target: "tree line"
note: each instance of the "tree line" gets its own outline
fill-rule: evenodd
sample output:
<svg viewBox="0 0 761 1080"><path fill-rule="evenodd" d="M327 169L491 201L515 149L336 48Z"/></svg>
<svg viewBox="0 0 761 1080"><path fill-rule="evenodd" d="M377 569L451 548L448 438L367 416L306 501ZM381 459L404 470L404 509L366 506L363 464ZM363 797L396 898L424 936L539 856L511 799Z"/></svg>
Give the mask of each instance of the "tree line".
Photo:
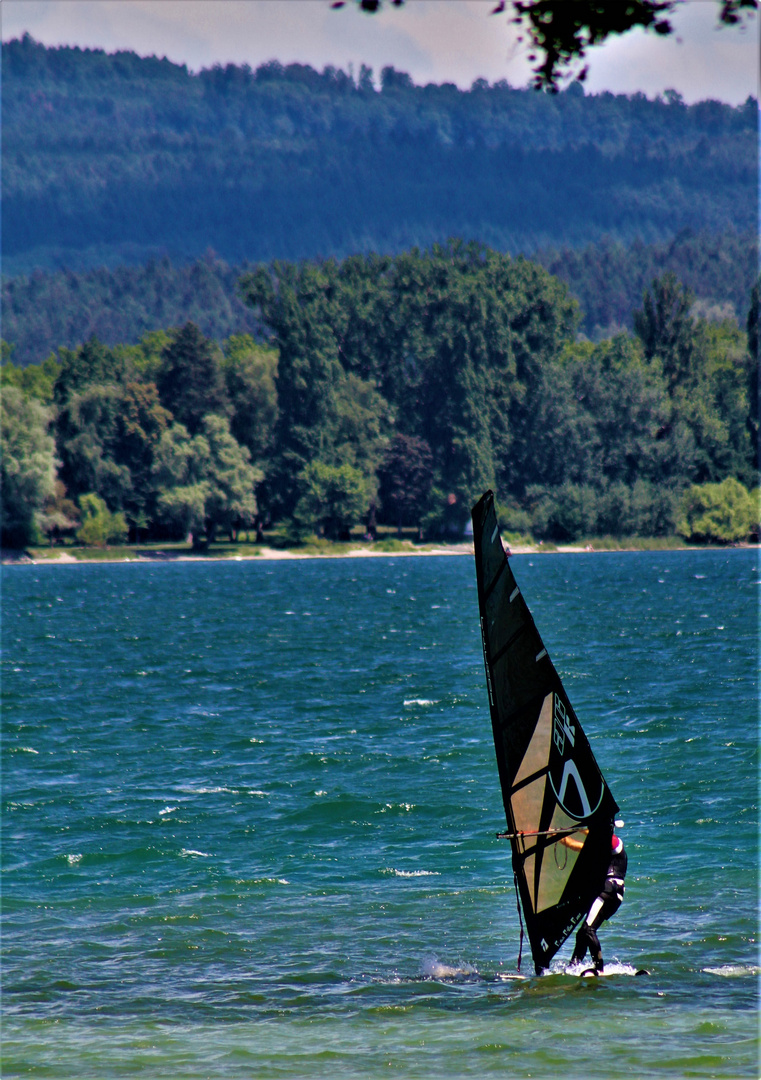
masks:
<svg viewBox="0 0 761 1080"><path fill-rule="evenodd" d="M607 237L623 243L664 241L682 229L748 233L756 227L756 102L734 107L711 101L688 105L673 91L654 101L642 95L586 95L578 82L556 96L478 80L465 92L450 84L416 86L407 75L387 66L377 79L369 68L346 72L328 66L321 74L307 65L217 66L196 74L166 60L68 47L46 48L28 36L3 44L3 133L4 263L15 272L39 266L84 267L146 260L150 255L195 259L212 245L231 264L375 251L398 253L414 245L424 249L453 235L479 239L503 251L531 253L548 246L574 247Z"/></svg>
<svg viewBox="0 0 761 1080"><path fill-rule="evenodd" d="M262 335L258 320L236 291L237 279L254 268L248 262L233 266L209 252L203 258L186 264L173 264L167 256L139 266L102 267L78 272L68 269L4 278L2 285L3 332L17 367L38 362L62 344L71 350L94 335L106 345L135 344L148 332L191 321L218 343L235 334ZM744 321L757 267L757 236L732 232L715 235L687 230L667 241L647 244L638 239L628 246L610 239L578 249L541 249L531 258L567 284L580 306L580 330L593 341L633 327L633 312L640 306L643 292L653 279L671 271L694 294L696 310L709 318L728 317Z"/></svg>
<svg viewBox="0 0 761 1080"><path fill-rule="evenodd" d="M474 498L489 486L497 492L506 529L560 542L599 534L652 536L674 533L725 540L745 537L758 517L748 493L758 485L758 287L753 292L746 328L730 317L716 321L695 315L692 293L669 273L652 282L634 319L634 331L592 343L577 338L578 307L564 284L537 264L474 244L455 241L425 252L258 266L239 281L239 293L268 335L263 345L248 334L232 334L220 347L193 324L147 334L137 345L106 346L95 338L26 368L2 364L3 544L16 546L79 529L80 540L192 536L195 545L206 545L218 535L279 524L292 542L315 532L339 540L360 522L371 536L378 523L416 528L420 535L461 536Z"/></svg>

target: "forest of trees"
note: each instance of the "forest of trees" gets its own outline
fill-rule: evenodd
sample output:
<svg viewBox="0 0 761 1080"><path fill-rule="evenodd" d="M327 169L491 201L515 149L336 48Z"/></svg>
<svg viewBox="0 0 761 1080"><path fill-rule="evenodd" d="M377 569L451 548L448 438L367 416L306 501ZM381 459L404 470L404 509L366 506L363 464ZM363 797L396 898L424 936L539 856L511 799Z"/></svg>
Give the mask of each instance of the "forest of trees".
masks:
<svg viewBox="0 0 761 1080"><path fill-rule="evenodd" d="M28 36L3 44L3 251L5 272L15 275L38 267L80 269L170 257L174 262L199 258L211 247L229 264L377 252L391 254L460 236L515 254L596 244L670 241L680 230L747 235L756 230L757 108L753 99L736 108L711 100L687 106L674 91L652 101L641 95L586 95L578 82L556 96L477 80L468 92L449 84L416 86L406 74L385 67L378 88L368 67L354 73L271 62L255 70L233 64L193 73L167 60L68 47L46 48Z"/></svg>
<svg viewBox="0 0 761 1080"><path fill-rule="evenodd" d="M77 273L67 269L6 278L2 286L3 332L16 366L39 362L62 345L72 350L94 335L104 344L136 344L146 333L190 321L219 343L233 334L262 334L257 318L236 293L237 279L254 266L246 263L233 267L210 254L190 264L173 265L167 257L139 266L102 267ZM633 330L633 313L641 304L644 290L654 278L670 271L694 293L697 311L711 318L731 317L743 322L757 267L757 240L755 234L740 236L733 232L716 236L686 230L668 242L625 244L606 241L577 250L539 250L532 258L566 283L581 307L580 332L595 341L624 329Z"/></svg>
<svg viewBox="0 0 761 1080"><path fill-rule="evenodd" d="M342 537L356 524L414 528L419 535L461 536L472 500L492 486L506 528L552 542L591 536L681 535L696 540L740 540L758 526L757 104L685 103L677 93L588 96L578 82L556 95L477 80L467 92L450 84L419 86L395 69L318 72L306 65L218 66L195 74L165 59L68 47L46 48L27 36L3 44L3 251L2 544L16 547L75 535L83 543L187 537L202 547L221 534L277 526L283 538Z"/></svg>
<svg viewBox="0 0 761 1080"><path fill-rule="evenodd" d="M747 298L747 321L696 315L693 295L669 272L651 282L628 331L593 343L578 339L579 308L565 284L538 264L471 243L455 242L423 252L260 265L241 278L239 295L266 336L263 345L248 334L232 334L219 346L193 323L146 334L137 345L107 346L95 338L37 364L19 368L7 359L2 367L3 544L18 546L75 532L83 542L187 536L203 546L217 536L279 523L293 541L314 533L340 539L357 523L405 525L428 535L460 536L472 503L488 486L496 491L506 529L560 542L587 536L682 535L695 540L745 539L758 524L758 288Z"/></svg>

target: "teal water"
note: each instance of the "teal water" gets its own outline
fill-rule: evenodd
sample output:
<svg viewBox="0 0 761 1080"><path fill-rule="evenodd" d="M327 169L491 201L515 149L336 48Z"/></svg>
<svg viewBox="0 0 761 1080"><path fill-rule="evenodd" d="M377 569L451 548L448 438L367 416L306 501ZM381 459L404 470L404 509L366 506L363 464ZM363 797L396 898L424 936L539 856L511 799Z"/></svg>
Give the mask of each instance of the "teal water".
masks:
<svg viewBox="0 0 761 1080"><path fill-rule="evenodd" d="M472 560L466 557L9 567L3 573L3 1076L72 1077L611 1077L754 1077L758 1075L757 742L759 552L515 556L512 566L620 808L630 861L625 904L600 933L609 975L596 981L563 974L568 945L548 976L516 981L518 925L508 847L493 836L504 824L485 691Z"/></svg>

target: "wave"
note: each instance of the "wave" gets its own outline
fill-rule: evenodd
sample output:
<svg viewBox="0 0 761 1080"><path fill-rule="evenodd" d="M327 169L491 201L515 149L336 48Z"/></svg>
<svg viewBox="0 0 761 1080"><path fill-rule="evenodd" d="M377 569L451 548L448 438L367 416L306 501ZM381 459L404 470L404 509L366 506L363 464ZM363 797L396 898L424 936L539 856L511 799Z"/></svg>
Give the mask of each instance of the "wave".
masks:
<svg viewBox="0 0 761 1080"><path fill-rule="evenodd" d="M440 979L455 978L476 975L478 974L477 970L473 967L467 964L455 967L441 962L433 958L429 958L422 964L422 970L424 977L434 979Z"/></svg>
<svg viewBox="0 0 761 1080"><path fill-rule="evenodd" d="M716 975L729 978L749 976L758 977L761 973L761 966L756 965L730 964L727 964L716 967L707 967L702 969L704 973Z"/></svg>
<svg viewBox="0 0 761 1080"><path fill-rule="evenodd" d="M390 867L382 869L381 873L403 878L413 878L431 876L440 876L439 872L423 870L410 871L398 870Z"/></svg>
<svg viewBox="0 0 761 1080"><path fill-rule="evenodd" d="M188 794L200 795L225 793L234 794L241 794L244 789L234 788L230 788L225 786L197 787L190 785L179 785L175 790Z"/></svg>

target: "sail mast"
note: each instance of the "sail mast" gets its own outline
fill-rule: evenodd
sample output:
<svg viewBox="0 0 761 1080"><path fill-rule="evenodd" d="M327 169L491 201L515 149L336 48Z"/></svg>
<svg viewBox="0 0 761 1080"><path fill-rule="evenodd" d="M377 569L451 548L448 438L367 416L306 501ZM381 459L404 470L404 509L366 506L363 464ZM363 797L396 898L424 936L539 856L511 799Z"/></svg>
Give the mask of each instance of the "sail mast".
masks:
<svg viewBox="0 0 761 1080"><path fill-rule="evenodd" d="M576 928L601 888L608 865L614 816L618 808L600 772L586 738L510 568L499 533L492 492L487 492L473 509L474 546L485 670L496 756L512 854L512 861L536 972L544 970L570 933ZM582 841L580 851L562 842L569 834Z"/></svg>

